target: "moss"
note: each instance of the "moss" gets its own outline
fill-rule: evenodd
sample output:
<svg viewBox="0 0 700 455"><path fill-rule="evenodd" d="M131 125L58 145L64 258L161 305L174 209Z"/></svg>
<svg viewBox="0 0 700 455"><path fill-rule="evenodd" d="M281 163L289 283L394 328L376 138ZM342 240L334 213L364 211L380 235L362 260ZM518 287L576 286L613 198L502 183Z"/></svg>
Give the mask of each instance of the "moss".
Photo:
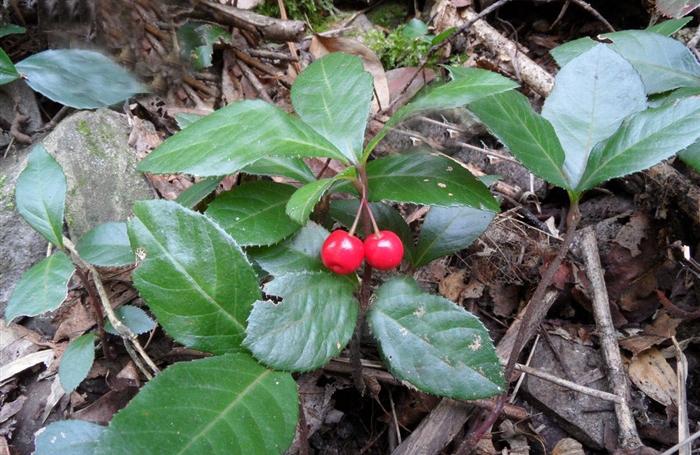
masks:
<svg viewBox="0 0 700 455"><path fill-rule="evenodd" d="M103 158L107 158L107 156L104 152L99 145L95 134L91 128L89 123L85 120L79 120L76 129L85 139L86 144L88 152L93 155L97 157Z"/></svg>
<svg viewBox="0 0 700 455"><path fill-rule="evenodd" d="M4 208L4 209L9 211L14 210L14 198L13 192L8 190L7 185L7 177L4 175L0 175L0 207Z"/></svg>
<svg viewBox="0 0 700 455"><path fill-rule="evenodd" d="M392 29L397 27L404 22L409 13L408 3L402 2L389 2L379 5L370 11L367 15L371 22L379 26Z"/></svg>
<svg viewBox="0 0 700 455"><path fill-rule="evenodd" d="M285 2L286 11L289 18L307 22L315 32L320 32L328 29L330 24L336 20L337 9L333 5L332 0L294 0ZM254 9L257 13L272 17L280 17L280 13L277 0L266 0Z"/></svg>
<svg viewBox="0 0 700 455"><path fill-rule="evenodd" d="M402 33L403 27L397 29L387 34L378 30L372 30L364 35L364 41L370 49L376 53L386 70L407 66L418 66L430 49L430 42L417 38L411 38L406 36Z"/></svg>

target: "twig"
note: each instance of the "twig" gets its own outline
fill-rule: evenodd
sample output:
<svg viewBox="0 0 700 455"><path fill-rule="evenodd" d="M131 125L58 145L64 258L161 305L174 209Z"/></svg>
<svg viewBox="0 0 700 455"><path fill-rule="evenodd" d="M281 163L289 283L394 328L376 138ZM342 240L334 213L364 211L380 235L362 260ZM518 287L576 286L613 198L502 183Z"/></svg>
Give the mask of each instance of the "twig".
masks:
<svg viewBox="0 0 700 455"><path fill-rule="evenodd" d="M561 9L557 17L552 23L549 28L550 31L560 22L567 10L570 4L571 0L566 0Z"/></svg>
<svg viewBox="0 0 700 455"><path fill-rule="evenodd" d="M604 275L599 256L596 236L594 230L590 226L583 230L583 237L581 243L581 250L586 268L586 272L591 284L593 311L604 359L607 367L608 382L613 393L623 400L615 403L615 410L618 422L618 435L620 447L624 449L635 449L642 446L635 424L634 418L628 404L629 394L627 379L624 369L618 343L616 337L611 315Z"/></svg>
<svg viewBox="0 0 700 455"><path fill-rule="evenodd" d="M597 18L601 22L612 32L615 32L615 28L595 9L589 4L583 0L570 0L578 6L587 11Z"/></svg>
<svg viewBox="0 0 700 455"><path fill-rule="evenodd" d="M151 379L153 376L143 365L140 358L133 350L136 351L154 373L158 373L160 371L153 361L144 350L135 334L125 325L121 322L114 312L98 272L92 265L82 259L78 253L74 245L70 239L63 237L63 242L64 246L77 266L88 270L92 278L98 293L103 310L113 327L120 335L124 341L125 348L147 379Z"/></svg>
<svg viewBox="0 0 700 455"><path fill-rule="evenodd" d="M250 67L240 59L237 59L235 63L236 63L245 76L253 86L260 96L262 98L269 103L272 103L272 100L265 89L260 81Z"/></svg>
<svg viewBox="0 0 700 455"><path fill-rule="evenodd" d="M682 447L690 444L694 441L700 438L700 430L683 441L673 446L659 455L672 455L678 451Z"/></svg>
<svg viewBox="0 0 700 455"><path fill-rule="evenodd" d="M98 301L98 298L95 294L93 287L90 285L88 277L80 267L76 267L76 272L88 294L88 298L95 314L95 320L97 327L98 335L101 341L103 354L108 359L112 358L109 348L108 341L104 327L104 314Z"/></svg>
<svg viewBox="0 0 700 455"><path fill-rule="evenodd" d="M274 60L287 61L298 61L298 58L293 55L288 55L284 53L262 49L246 49L245 52L252 56L268 59Z"/></svg>
<svg viewBox="0 0 700 455"><path fill-rule="evenodd" d="M616 403L622 403L622 398L611 393L602 391L577 384L577 383L564 379L535 368L520 364L516 364L515 369L522 372L575 391L584 394L604 400Z"/></svg>
<svg viewBox="0 0 700 455"><path fill-rule="evenodd" d="M670 315L677 318L681 318L687 320L691 320L695 319L700 318L700 310L690 312L682 309L673 304L669 298L659 289L657 289L656 292L658 298L663 307L667 310Z"/></svg>
<svg viewBox="0 0 700 455"><path fill-rule="evenodd" d="M292 64L295 71L298 75L301 71L301 68L298 59L298 52L297 47L295 41L289 40L287 44L290 53L295 59ZM283 20L288 20L286 9L284 2L284 0L278 0L278 5L280 12L280 18Z"/></svg>
<svg viewBox="0 0 700 455"><path fill-rule="evenodd" d="M671 339L675 348L676 365L677 389L678 423L678 435L679 443L689 437L689 425L687 403L687 393L686 384L688 373L688 362L674 335ZM688 444L679 449L679 455L692 455L692 447Z"/></svg>

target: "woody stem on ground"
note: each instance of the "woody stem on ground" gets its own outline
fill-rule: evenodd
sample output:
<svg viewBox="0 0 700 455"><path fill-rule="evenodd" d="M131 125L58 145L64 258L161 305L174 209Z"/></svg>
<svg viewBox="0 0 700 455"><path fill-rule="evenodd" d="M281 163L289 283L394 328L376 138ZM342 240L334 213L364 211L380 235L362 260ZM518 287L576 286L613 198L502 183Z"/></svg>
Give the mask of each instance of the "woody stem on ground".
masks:
<svg viewBox="0 0 700 455"><path fill-rule="evenodd" d="M578 195L572 197L566 220L566 230L564 238L553 261L549 264L530 300L522 317L520 327L518 331L503 374L508 382L510 380L520 354L542 323L553 302L544 298L546 292L553 281L555 275L572 244L580 218ZM505 394L498 398L498 404L489 414L484 421L460 446L455 453L461 455L470 453L482 437L485 432L491 428L498 418L505 402L506 396Z"/></svg>
<svg viewBox="0 0 700 455"><path fill-rule="evenodd" d="M93 288L90 284L89 279L82 268L76 266L76 272L84 287L88 293L88 299L94 312L98 335L101 341L103 355L108 359L114 359L109 349L108 342L104 327L104 314L100 305L97 297Z"/></svg>

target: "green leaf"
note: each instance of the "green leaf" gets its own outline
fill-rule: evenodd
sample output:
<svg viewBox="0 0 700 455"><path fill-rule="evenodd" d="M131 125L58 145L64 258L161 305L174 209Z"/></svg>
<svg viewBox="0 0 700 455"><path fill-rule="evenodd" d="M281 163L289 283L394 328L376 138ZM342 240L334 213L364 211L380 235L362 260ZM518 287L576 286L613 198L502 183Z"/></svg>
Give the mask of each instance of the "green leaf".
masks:
<svg viewBox="0 0 700 455"><path fill-rule="evenodd" d="M358 314L358 303L353 294L357 284L343 276L322 272L313 273L291 273L277 277L265 286L265 294L283 297L281 303L266 301L257 301L248 320L247 336L243 343L259 361L274 369L288 371L310 371L322 366L341 352L353 334Z"/></svg>
<svg viewBox="0 0 700 455"><path fill-rule="evenodd" d="M372 201L380 201L387 200L428 205L451 206L464 205L494 211L499 211L499 205L489 192L488 188L457 162L440 155L419 152L394 155L374 160L367 164L367 173L369 192L368 198Z"/></svg>
<svg viewBox="0 0 700 455"><path fill-rule="evenodd" d="M240 455L263 454L281 454L288 448L294 437L299 405L295 382L289 374L265 369L247 354L239 353L174 364L148 382L126 407L115 415L99 444L96 455L174 454L183 455L220 454Z"/></svg>
<svg viewBox="0 0 700 455"><path fill-rule="evenodd" d="M64 390L68 394L77 388L82 381L86 378L93 364L95 356L95 341L96 337L94 333L86 333L70 342L60 359L58 374L61 385Z"/></svg>
<svg viewBox="0 0 700 455"><path fill-rule="evenodd" d="M368 321L373 334L379 343L380 350L391 372L397 377L428 393L457 399L470 400L489 397L503 393L505 382L502 375L501 366L488 332L478 318L445 298L424 293L413 280L406 278L395 278L382 285L377 292L375 301L368 314Z"/></svg>
<svg viewBox="0 0 700 455"><path fill-rule="evenodd" d="M326 55L308 66L296 79L291 89L291 99L295 110L302 120L336 147L350 162L357 162L361 156L365 129L369 114L373 92L373 80L371 75L364 70L362 62L359 57L337 52Z"/></svg>
<svg viewBox="0 0 700 455"><path fill-rule="evenodd" d="M92 229L81 238L76 246L81 258L90 263L99 266L108 267L123 266L135 263L135 257L130 245L125 222L109 222L97 226Z"/></svg>
<svg viewBox="0 0 700 455"><path fill-rule="evenodd" d="M646 108L646 98L644 86L637 72L627 61L605 45L600 44L575 58L562 68L556 76L554 87L544 104L541 115L551 123L565 152L564 171L571 186L576 186L584 172L590 152L597 143L611 136L618 128L625 118Z"/></svg>
<svg viewBox="0 0 700 455"><path fill-rule="evenodd" d="M321 261L320 256L321 247L330 233L321 226L313 222L309 222L294 236L278 244L268 247L248 249L248 254L262 268L273 276L280 276L287 273L324 271L326 270Z"/></svg>
<svg viewBox="0 0 700 455"><path fill-rule="evenodd" d="M18 79L20 75L9 57L1 47L0 50L0 85L6 84Z"/></svg>
<svg viewBox="0 0 700 455"><path fill-rule="evenodd" d="M133 250L145 258L133 275L133 283L167 333L183 345L208 352L221 353L238 349L244 336L246 320L252 305L260 296L256 274L235 241L210 219L204 215L189 210L174 202L162 201L142 201L135 204L133 209L135 216L129 223L128 230Z"/></svg>
<svg viewBox="0 0 700 455"><path fill-rule="evenodd" d="M194 113L186 112L180 112L173 115L175 119L177 124L181 130L185 128L206 116L206 115Z"/></svg>
<svg viewBox="0 0 700 455"><path fill-rule="evenodd" d="M693 96L700 95L700 87L685 87L651 97L649 101L649 107L659 107L675 103L678 100Z"/></svg>
<svg viewBox="0 0 700 455"><path fill-rule="evenodd" d="M62 251L56 251L50 256L37 263L25 272L16 286L5 310L5 319L8 323L20 316L34 316L57 309L67 296L67 285L75 269L70 259Z"/></svg>
<svg viewBox="0 0 700 455"><path fill-rule="evenodd" d="M683 18L667 20L649 27L646 30L650 32L661 34L665 36L670 36L680 30L688 24L692 20L692 16L682 17Z"/></svg>
<svg viewBox="0 0 700 455"><path fill-rule="evenodd" d="M306 157L328 157L347 162L344 156L331 144L298 119L272 105L259 100L248 100L233 103L199 120L168 139L142 161L139 165L139 171L155 173L171 173L180 172L203 176L215 176L233 173L267 156Z"/></svg>
<svg viewBox="0 0 700 455"><path fill-rule="evenodd" d="M308 220L316 204L337 180L337 177L316 180L307 184L296 190L286 204L286 212L289 217L301 225L305 224Z"/></svg>
<svg viewBox="0 0 700 455"><path fill-rule="evenodd" d="M46 150L43 145L37 144L28 157L27 166L18 177L15 192L15 199L18 212L30 226L56 246L63 247L62 237L66 187L66 179L62 169L56 161Z"/></svg>
<svg viewBox="0 0 700 455"><path fill-rule="evenodd" d="M674 104L646 110L628 119L612 137L596 146L590 156L585 173L577 188L580 191L592 188L598 184L613 178L619 177L648 168L686 148L700 138L700 97L693 97L678 101Z"/></svg>
<svg viewBox="0 0 700 455"><path fill-rule="evenodd" d="M228 37L227 31L223 28L217 25L192 21L194 22L188 22L179 27L176 33L181 54L185 60L192 62L194 69L200 70L212 66L212 61L213 45L219 41Z"/></svg>
<svg viewBox="0 0 700 455"><path fill-rule="evenodd" d="M700 5L700 0L656 0L656 9L663 14L670 17L679 17L688 14Z"/></svg>
<svg viewBox="0 0 700 455"><path fill-rule="evenodd" d="M8 24L0 26L0 38L13 34L23 34L26 32L26 28L24 27L13 24Z"/></svg>
<svg viewBox="0 0 700 455"><path fill-rule="evenodd" d="M567 42L549 51L551 55L560 67L564 67L566 65L572 60L581 54L593 48L599 44L598 42L588 37L585 37Z"/></svg>
<svg viewBox="0 0 700 455"><path fill-rule="evenodd" d="M40 430L36 434L34 455L94 455L102 436L107 431L106 427L91 422L79 420L66 420L54 422Z"/></svg>
<svg viewBox="0 0 700 455"><path fill-rule="evenodd" d="M225 177L216 176L206 178L194 184L181 193L176 199L176 202L185 207L190 208L194 208L208 196L213 192L214 192L223 179Z"/></svg>
<svg viewBox="0 0 700 455"><path fill-rule="evenodd" d="M474 101L499 93L510 90L518 86L517 83L496 73L481 69L471 68L448 67L454 79L448 83L432 85L420 93L409 103L397 111L387 122L377 135L372 138L365 150L365 158L392 128L409 117L430 111L462 107Z"/></svg>
<svg viewBox="0 0 700 455"><path fill-rule="evenodd" d="M413 240L411 231L406 222L397 209L387 204L379 202L369 204L378 226L382 230L390 230L396 233L400 238L404 245L404 258L410 261L413 253ZM359 199L331 200L329 213L331 217L347 228L351 227L359 206Z"/></svg>
<svg viewBox="0 0 700 455"><path fill-rule="evenodd" d="M143 93L149 91L126 70L98 52L75 49L62 49L60 50L48 50L35 54L17 63L16 67L31 88L54 101L67 106L82 109L89 109L114 105L138 93Z"/></svg>
<svg viewBox="0 0 700 455"><path fill-rule="evenodd" d="M679 157L684 163L693 168L696 172L700 173L700 141L696 141L696 142L681 152L679 153Z"/></svg>
<svg viewBox="0 0 700 455"><path fill-rule="evenodd" d="M116 309L115 313L118 319L128 327L134 333L138 335L149 332L155 328L156 324L144 310L138 307L131 305L123 305ZM105 320L105 331L114 335L119 335L107 318Z"/></svg>
<svg viewBox="0 0 700 455"><path fill-rule="evenodd" d="M423 37L428 34L428 25L424 22L417 18L413 18L407 22L405 26L400 30L403 36L410 39L414 39Z"/></svg>
<svg viewBox="0 0 700 455"><path fill-rule="evenodd" d="M700 87L700 64L689 49L679 41L652 32L631 30L607 34L604 37L613 41L612 48L630 62L639 73L644 83L648 94L664 92L680 87Z"/></svg>
<svg viewBox="0 0 700 455"><path fill-rule="evenodd" d="M211 218L242 246L251 246L268 245L276 243L297 231L301 226L293 222L285 212L285 205L296 189L292 186L266 181L257 181L243 184L234 188L230 191L219 195L209 206L206 213Z"/></svg>
<svg viewBox="0 0 700 455"><path fill-rule="evenodd" d="M564 151L552 126L546 119L535 113L526 97L517 91L510 91L483 99L470 104L467 108L475 114L502 143L507 146L513 155L534 174L554 185L567 189L571 188L563 171L563 166L565 159Z"/></svg>
<svg viewBox="0 0 700 455"><path fill-rule="evenodd" d="M479 236L484 232L495 215L493 212L480 210L469 207L432 207L425 218L414 254L413 265L417 267L424 265L437 258L451 254L467 247Z"/></svg>

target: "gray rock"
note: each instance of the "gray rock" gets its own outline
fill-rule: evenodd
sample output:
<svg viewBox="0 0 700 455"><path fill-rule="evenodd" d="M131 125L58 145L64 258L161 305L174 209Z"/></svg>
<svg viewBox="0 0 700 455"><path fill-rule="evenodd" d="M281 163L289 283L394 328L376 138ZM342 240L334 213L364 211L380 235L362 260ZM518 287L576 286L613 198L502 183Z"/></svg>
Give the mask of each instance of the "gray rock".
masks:
<svg viewBox="0 0 700 455"><path fill-rule="evenodd" d="M126 220L131 214L131 208L135 201L154 198L155 193L143 175L136 171L138 159L128 142L130 130L126 116L106 109L78 112L65 119L42 141L46 148L56 159L62 167L67 177L68 187L66 210L66 218L71 238L76 241L85 233L93 227L104 222Z"/></svg>
<svg viewBox="0 0 700 455"><path fill-rule="evenodd" d="M24 221L15 210L14 199L15 181L26 165L29 148L3 159L0 155L0 314L4 314L5 307L15 286L21 275L35 263L42 259L46 255L47 241Z"/></svg>

